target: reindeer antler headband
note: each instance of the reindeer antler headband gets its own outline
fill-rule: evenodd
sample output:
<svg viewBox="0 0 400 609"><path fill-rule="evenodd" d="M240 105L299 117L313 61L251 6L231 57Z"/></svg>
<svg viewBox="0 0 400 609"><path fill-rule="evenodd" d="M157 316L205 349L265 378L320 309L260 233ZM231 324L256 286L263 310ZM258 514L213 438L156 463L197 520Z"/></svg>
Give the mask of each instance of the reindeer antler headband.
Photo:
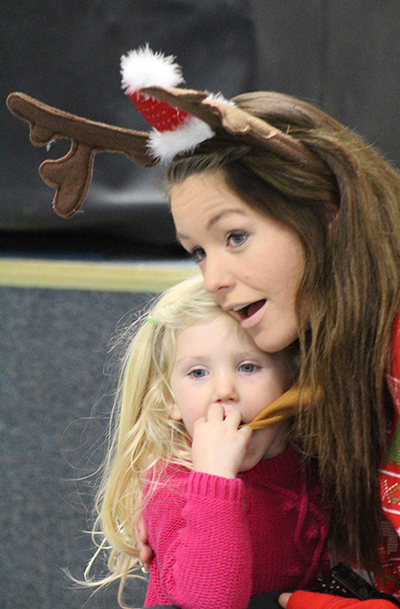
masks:
<svg viewBox="0 0 400 609"><path fill-rule="evenodd" d="M56 190L53 205L57 214L65 218L71 217L81 207L91 182L94 158L97 152L107 151L123 153L140 166L150 167L162 162L169 162L176 154L193 149L204 140L216 137L269 150L296 163L318 169L323 163L297 140L236 106L218 95L175 87L183 81L179 66L173 63L173 57L166 57L159 53L154 54L147 46L121 58L123 86L134 103L154 128L151 132L142 132L92 121L49 106L23 93L11 93L7 99L7 105L12 114L30 124L30 140L36 146L44 146L56 139L66 138L71 140L71 150L63 157L56 160L45 160L38 170L45 183Z"/></svg>

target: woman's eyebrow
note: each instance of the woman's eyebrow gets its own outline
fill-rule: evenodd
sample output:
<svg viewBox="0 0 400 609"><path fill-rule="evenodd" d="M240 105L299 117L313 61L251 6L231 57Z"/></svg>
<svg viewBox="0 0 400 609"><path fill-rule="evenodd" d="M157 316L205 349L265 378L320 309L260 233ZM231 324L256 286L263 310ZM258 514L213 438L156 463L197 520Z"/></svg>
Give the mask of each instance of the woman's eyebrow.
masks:
<svg viewBox="0 0 400 609"><path fill-rule="evenodd" d="M232 208L234 209L228 209L221 212L212 217L208 222L206 226L207 230L211 229L216 223L226 216L234 214L245 216L246 214L245 210L238 209ZM180 233L176 233L176 237L178 241L184 241L190 240L190 237L184 234Z"/></svg>
<svg viewBox="0 0 400 609"><path fill-rule="evenodd" d="M234 209L228 209L221 212L212 217L208 222L206 226L207 229L209 229L224 217L228 215L234 214L238 214L243 216L247 214L244 210L238 209L232 208Z"/></svg>

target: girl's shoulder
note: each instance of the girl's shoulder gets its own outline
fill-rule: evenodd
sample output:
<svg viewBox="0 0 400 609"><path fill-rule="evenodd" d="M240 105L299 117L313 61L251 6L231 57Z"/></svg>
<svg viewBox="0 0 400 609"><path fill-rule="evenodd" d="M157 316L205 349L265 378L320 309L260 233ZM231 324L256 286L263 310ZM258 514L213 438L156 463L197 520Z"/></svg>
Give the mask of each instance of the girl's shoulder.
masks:
<svg viewBox="0 0 400 609"><path fill-rule="evenodd" d="M146 480L144 486L144 493L145 497L151 490L152 493L159 492L165 493L170 492L176 493L180 488L182 489L187 486L189 475L191 470L189 467L182 465L163 461L159 461L147 471Z"/></svg>
<svg viewBox="0 0 400 609"><path fill-rule="evenodd" d="M147 478L153 477L154 475L158 476L167 477L186 477L190 474L191 468L189 463L188 465L161 460L152 466L149 470L147 474Z"/></svg>

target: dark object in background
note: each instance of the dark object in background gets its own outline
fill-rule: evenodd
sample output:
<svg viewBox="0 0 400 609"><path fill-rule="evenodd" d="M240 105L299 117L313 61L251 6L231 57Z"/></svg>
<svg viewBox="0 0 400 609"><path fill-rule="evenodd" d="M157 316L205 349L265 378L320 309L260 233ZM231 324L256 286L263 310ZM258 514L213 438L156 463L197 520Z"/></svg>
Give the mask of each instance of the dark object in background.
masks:
<svg viewBox="0 0 400 609"><path fill-rule="evenodd" d="M388 600L396 606L400 608L400 602L392 596L381 592L345 564L341 562L334 566L326 577L321 577L319 581L314 588L315 592L330 594L341 597L354 598L361 600L368 600L375 599Z"/></svg>

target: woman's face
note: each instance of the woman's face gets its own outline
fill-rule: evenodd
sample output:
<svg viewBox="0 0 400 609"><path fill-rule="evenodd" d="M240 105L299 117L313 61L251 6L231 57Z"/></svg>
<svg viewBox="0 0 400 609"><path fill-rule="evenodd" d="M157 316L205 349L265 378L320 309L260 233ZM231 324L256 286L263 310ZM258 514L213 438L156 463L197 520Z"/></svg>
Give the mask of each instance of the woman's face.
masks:
<svg viewBox="0 0 400 609"><path fill-rule="evenodd" d="M227 185L221 171L191 176L183 182L173 186L171 192L171 208L179 241L198 263L203 275L205 289L213 294L221 307L235 317L249 333L258 347L266 352L277 352L292 343L298 337L298 325L295 310L296 295L304 273L305 263L304 249L296 232L284 224L253 209L232 191Z"/></svg>

